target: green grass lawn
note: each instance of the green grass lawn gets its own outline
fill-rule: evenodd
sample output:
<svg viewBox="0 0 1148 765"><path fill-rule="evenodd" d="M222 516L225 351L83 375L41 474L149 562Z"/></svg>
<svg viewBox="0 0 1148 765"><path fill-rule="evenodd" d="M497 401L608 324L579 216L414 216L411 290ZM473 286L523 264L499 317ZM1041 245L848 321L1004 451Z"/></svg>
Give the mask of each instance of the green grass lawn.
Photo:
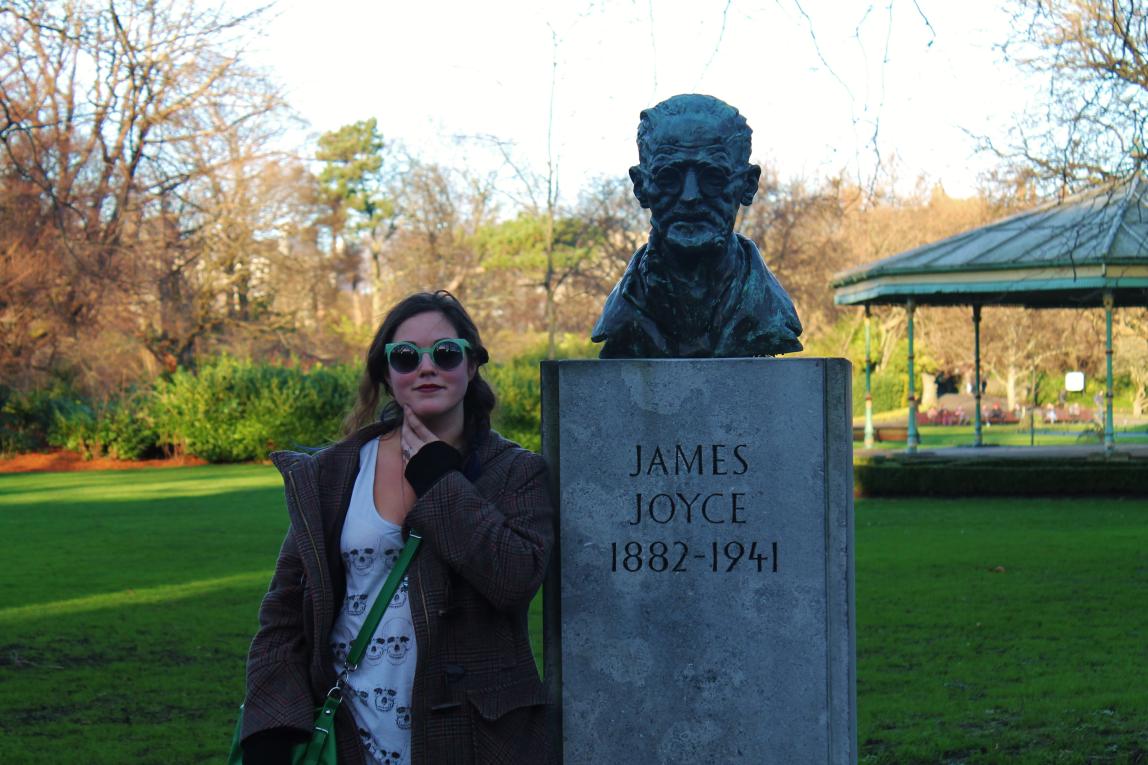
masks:
<svg viewBox="0 0 1148 765"><path fill-rule="evenodd" d="M0 475L0 712L0 763L220 763L242 694L245 650L256 627L256 610L287 525L278 474L270 467L247 465L97 473Z"/></svg>
<svg viewBox="0 0 1148 765"><path fill-rule="evenodd" d="M865 500L857 504L858 699L861 763L1148 763L1148 502L1099 501ZM266 466L213 467L100 473L0 475L0 763L219 763L223 757L243 690L243 666L259 603L286 525L278 473ZM540 630L535 607L531 629Z"/></svg>
<svg viewBox="0 0 1148 765"><path fill-rule="evenodd" d="M1148 763L1148 502L1111 500L1009 500L861 500L856 509L856 569L859 735L863 763Z"/></svg>
<svg viewBox="0 0 1148 765"><path fill-rule="evenodd" d="M1011 424L985 425L982 429L982 443L990 445L1008 446L1097 445L1102 443L1102 432L1086 424L1081 423L1045 425L1038 422L1031 434L1027 421L1023 424ZM918 427L921 449L972 445L975 439L973 425L922 425ZM1113 432L1116 444L1148 444L1148 428L1142 425L1126 428L1119 427ZM874 449L903 450L906 445L904 441L875 442ZM862 443L859 439L853 442L856 449L862 448ZM904 428L904 419L898 425Z"/></svg>

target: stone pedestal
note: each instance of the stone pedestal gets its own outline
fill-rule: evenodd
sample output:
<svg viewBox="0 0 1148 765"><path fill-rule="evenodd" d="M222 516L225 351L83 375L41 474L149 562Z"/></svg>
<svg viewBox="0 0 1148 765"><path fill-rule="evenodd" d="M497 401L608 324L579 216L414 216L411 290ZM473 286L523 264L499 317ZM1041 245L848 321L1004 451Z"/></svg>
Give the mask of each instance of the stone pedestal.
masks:
<svg viewBox="0 0 1148 765"><path fill-rule="evenodd" d="M558 544L545 590L545 672L566 765L685 763L854 763L856 757L850 365L841 359L670 359L543 362L543 444L559 505Z"/></svg>

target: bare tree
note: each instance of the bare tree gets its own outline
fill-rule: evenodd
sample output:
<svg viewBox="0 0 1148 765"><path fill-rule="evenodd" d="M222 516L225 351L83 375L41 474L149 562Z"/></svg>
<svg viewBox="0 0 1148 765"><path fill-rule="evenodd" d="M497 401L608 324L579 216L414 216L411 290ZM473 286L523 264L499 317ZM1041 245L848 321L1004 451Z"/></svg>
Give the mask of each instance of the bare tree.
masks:
<svg viewBox="0 0 1148 765"><path fill-rule="evenodd" d="M234 168L238 154L258 150L247 138L254 123L283 107L277 91L263 76L243 66L236 44L253 15L237 16L175 0L112 0L108 3L19 0L0 6L0 192L5 208L20 211L1 231L0 294L20 296L21 303L0 305L0 325L16 324L21 311L35 311L55 347L25 355L15 335L5 333L5 364L27 369L38 366L99 324L109 311L118 311L151 280L156 320L141 327L155 354L187 360L190 349L187 332L174 332L170 317L182 316L187 306L186 281L192 270L204 268L196 242L206 227L211 199L196 194L212 187L202 179L218 171L217 161ZM38 274L35 290L20 289L29 277L21 257L35 257ZM213 141L233 142L222 156L205 148Z"/></svg>
<svg viewBox="0 0 1148 765"><path fill-rule="evenodd" d="M1148 409L1148 310L1126 308L1117 313L1114 361L1118 372L1128 373L1132 387L1132 416L1141 417Z"/></svg>
<svg viewBox="0 0 1148 765"><path fill-rule="evenodd" d="M801 179L782 180L775 166L765 162L754 203L741 211L739 230L757 244L768 267L774 272L794 301L802 321L807 337L824 329L837 318L828 284L833 274L850 264L850 254L840 236L849 201L840 194L840 184L836 180L814 185Z"/></svg>
<svg viewBox="0 0 1148 765"><path fill-rule="evenodd" d="M1016 0L1013 37L1003 48L1008 57L1047 85L1039 108L1019 118L1006 145L994 145L986 139L985 144L1010 161L1031 169L1047 190L1065 194L1083 185L1127 176L1141 168L1145 159L1145 125L1148 118L1148 9L1134 0Z"/></svg>
<svg viewBox="0 0 1148 765"><path fill-rule="evenodd" d="M612 288L619 280L632 257L647 239L649 227L648 213L641 208L634 195L632 182L627 176L598 178L587 185L570 215L584 222L581 237L593 250L592 256L581 261L568 277L575 288L594 302L593 310L580 324L585 329L591 326Z"/></svg>
<svg viewBox="0 0 1148 765"><path fill-rule="evenodd" d="M379 289L394 298L413 289L448 289L469 305L480 303L484 296L478 278L483 272L482 251L475 245L478 231L496 214L491 179L408 158L406 169L396 177L394 189L389 193L396 207L394 232L383 245L382 255L387 265L382 274Z"/></svg>

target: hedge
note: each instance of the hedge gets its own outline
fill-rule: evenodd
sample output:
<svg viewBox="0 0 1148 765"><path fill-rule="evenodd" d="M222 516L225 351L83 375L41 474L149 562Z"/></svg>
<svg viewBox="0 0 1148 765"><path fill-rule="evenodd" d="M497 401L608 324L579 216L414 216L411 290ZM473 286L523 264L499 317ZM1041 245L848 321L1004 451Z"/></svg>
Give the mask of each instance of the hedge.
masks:
<svg viewBox="0 0 1148 765"><path fill-rule="evenodd" d="M1108 459L1100 458L1077 459L1061 458L1040 459L1026 458L993 459L988 457L946 459L919 456L881 455L856 462L854 466L855 492L858 496L873 497L927 496L931 497L1020 496L1028 497L1093 496L1148 497L1148 460L1131 458L1121 455Z"/></svg>

